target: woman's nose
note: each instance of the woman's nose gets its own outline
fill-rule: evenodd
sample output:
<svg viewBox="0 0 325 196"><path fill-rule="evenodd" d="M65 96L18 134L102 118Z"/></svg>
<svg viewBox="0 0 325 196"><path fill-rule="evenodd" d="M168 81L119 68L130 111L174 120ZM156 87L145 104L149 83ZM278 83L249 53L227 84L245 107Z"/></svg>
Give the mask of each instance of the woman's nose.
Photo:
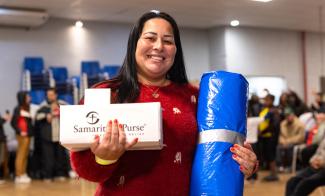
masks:
<svg viewBox="0 0 325 196"><path fill-rule="evenodd" d="M162 50L163 48L163 41L161 39L157 39L154 43L154 49L158 50Z"/></svg>

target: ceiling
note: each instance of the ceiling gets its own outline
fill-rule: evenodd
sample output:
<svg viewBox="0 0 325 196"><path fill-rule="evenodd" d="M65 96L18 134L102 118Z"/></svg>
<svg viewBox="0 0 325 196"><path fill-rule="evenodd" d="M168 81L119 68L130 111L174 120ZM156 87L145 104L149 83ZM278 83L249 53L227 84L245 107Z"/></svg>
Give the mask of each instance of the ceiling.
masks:
<svg viewBox="0 0 325 196"><path fill-rule="evenodd" d="M18 7L25 8L37 8L46 10L51 17L71 19L75 19L132 23L143 13L149 10L155 9L167 12L175 18L179 25L184 27L205 28L209 28L217 26L228 25L231 19L235 19L239 20L242 26L262 27L284 29L319 32L321 30L325 33L325 0L274 0L268 3L264 3L247 0L154 0L65 0L0 0L0 6Z"/></svg>

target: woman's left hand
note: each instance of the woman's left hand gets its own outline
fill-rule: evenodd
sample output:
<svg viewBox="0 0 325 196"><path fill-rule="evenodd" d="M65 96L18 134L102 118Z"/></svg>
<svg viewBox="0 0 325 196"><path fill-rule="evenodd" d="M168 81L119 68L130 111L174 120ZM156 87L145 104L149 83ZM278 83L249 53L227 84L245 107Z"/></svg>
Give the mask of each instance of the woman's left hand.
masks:
<svg viewBox="0 0 325 196"><path fill-rule="evenodd" d="M243 146L236 144L230 148L230 151L233 153L232 158L239 163L240 167L240 169L244 174L247 177L251 176L254 172L255 173L258 168L258 163L256 155L253 150L250 144L246 142L245 142Z"/></svg>

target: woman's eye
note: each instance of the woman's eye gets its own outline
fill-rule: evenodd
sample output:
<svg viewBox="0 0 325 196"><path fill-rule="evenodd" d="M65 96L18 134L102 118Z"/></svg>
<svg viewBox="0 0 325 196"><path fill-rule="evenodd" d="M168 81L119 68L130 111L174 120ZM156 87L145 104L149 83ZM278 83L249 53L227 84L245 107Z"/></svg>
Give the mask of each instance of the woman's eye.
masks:
<svg viewBox="0 0 325 196"><path fill-rule="evenodd" d="M155 39L152 37L145 37L146 41L147 40L153 41Z"/></svg>
<svg viewBox="0 0 325 196"><path fill-rule="evenodd" d="M174 42L170 40L165 40L163 41L167 44L174 44Z"/></svg>

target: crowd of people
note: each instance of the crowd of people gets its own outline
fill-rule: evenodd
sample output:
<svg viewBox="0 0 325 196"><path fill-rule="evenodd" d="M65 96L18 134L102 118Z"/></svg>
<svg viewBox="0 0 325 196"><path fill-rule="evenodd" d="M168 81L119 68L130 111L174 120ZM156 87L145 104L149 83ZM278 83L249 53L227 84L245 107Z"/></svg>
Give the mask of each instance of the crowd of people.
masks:
<svg viewBox="0 0 325 196"><path fill-rule="evenodd" d="M49 88L47 91L47 99L39 105L34 116L31 110L31 98L27 91L21 91L17 93L17 98L18 104L14 109L12 114L8 111L1 117L0 122L0 183L4 183L5 177L11 175L14 179L14 183L30 183L32 178L41 179L47 182L50 182L55 179L62 180L68 177L74 177L74 174L71 169L69 162L69 155L65 148L59 144L59 105L66 105L64 101L58 100L56 92L54 88ZM6 136L3 125L6 122L10 123L15 133L15 138L17 142L16 151L8 153Z"/></svg>
<svg viewBox="0 0 325 196"><path fill-rule="evenodd" d="M306 195L312 192L316 187L325 185L325 151L324 147L325 143L325 104L322 93L315 93L315 98L310 107L300 99L296 93L292 91L282 93L279 100L279 105L275 106L274 101L275 97L269 93L265 97L261 98L255 95L252 95L248 105L248 117L261 117L262 122L258 124L258 141L253 146L256 153L260 161L261 169L268 169L271 173L261 180L268 182L279 181L278 172L291 172L293 161L297 161L299 170L296 176L292 177L288 182L286 188L286 195ZM295 146L300 146L299 156L299 160L293 160L293 154ZM256 173L251 179L258 178Z"/></svg>

